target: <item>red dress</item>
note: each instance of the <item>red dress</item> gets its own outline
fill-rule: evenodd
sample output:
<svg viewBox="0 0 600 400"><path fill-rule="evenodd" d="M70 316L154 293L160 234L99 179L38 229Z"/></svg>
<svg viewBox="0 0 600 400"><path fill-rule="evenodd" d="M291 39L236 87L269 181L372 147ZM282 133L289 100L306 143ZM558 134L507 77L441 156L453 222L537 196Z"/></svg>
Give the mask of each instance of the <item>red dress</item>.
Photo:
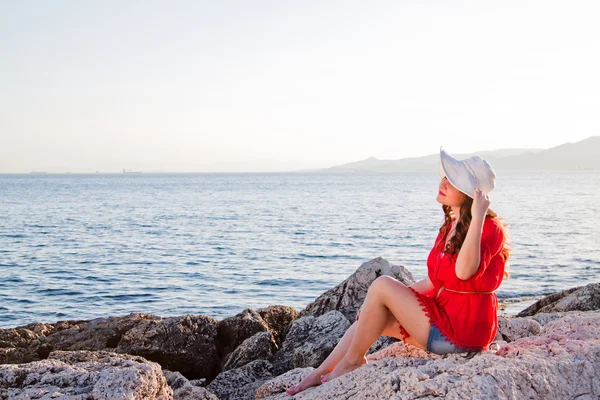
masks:
<svg viewBox="0 0 600 400"><path fill-rule="evenodd" d="M491 217L486 217L483 225L480 248L480 265L476 273L467 280L462 280L457 277L455 271L457 255L445 254L443 250L447 237L440 241L442 233L438 233L434 246L430 252L427 260L428 276L434 286L437 297L425 295L409 287L419 301L429 320L429 325L436 324L445 340L461 347L466 347L468 351L486 350L495 337L498 329L498 319L497 315L498 301L495 293L487 294L458 293L446 290L438 291L443 286L451 290L470 292L491 292L499 287L503 278L505 262L502 254L503 232L499 221ZM402 339L405 343L410 334L399 324Z"/></svg>

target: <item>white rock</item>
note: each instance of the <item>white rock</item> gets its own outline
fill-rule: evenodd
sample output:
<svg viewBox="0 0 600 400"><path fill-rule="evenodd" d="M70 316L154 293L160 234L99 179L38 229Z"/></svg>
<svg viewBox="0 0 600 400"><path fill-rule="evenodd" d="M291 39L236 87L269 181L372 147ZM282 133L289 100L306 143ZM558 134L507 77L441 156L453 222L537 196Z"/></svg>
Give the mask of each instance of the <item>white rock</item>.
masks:
<svg viewBox="0 0 600 400"><path fill-rule="evenodd" d="M71 399L96 399L168 400L173 398L173 391L167 384L159 364L148 361L141 357L108 352L72 351L52 351L48 359L21 364L10 364L0 365L0 398L15 399L48 399L52 398Z"/></svg>
<svg viewBox="0 0 600 400"><path fill-rule="evenodd" d="M294 399L410 399L422 398L473 399L594 399L600 398L600 311L566 312L543 325L539 335L524 336L510 343L502 342L498 351L483 352L470 359L465 358L465 353L441 355L431 354L400 342L368 357L372 360L363 366L322 385L308 389L295 395ZM284 392L286 388L296 383L301 375L306 376L310 371L294 370L266 382L257 389L257 397L268 399L279 399L290 398Z"/></svg>

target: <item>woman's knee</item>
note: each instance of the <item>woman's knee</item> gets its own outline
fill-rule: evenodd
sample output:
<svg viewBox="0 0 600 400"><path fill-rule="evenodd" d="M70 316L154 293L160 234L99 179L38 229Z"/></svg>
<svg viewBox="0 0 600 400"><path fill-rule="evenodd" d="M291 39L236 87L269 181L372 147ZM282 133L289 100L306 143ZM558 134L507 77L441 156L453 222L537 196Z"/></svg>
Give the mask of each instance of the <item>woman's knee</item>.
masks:
<svg viewBox="0 0 600 400"><path fill-rule="evenodd" d="M391 276L383 275L377 278L373 281L369 287L368 291L374 291L378 292L388 289L386 288L390 288L399 283L400 282Z"/></svg>

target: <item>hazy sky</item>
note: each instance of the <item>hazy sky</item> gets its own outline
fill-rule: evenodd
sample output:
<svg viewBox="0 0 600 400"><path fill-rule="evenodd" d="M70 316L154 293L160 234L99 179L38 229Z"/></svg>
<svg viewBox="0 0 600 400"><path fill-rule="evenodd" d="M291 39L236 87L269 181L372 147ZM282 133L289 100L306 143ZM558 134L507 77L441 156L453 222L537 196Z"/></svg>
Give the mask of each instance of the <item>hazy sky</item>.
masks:
<svg viewBox="0 0 600 400"><path fill-rule="evenodd" d="M373 156L384 160L438 153L441 144L450 154L502 148L527 147L546 148L600 134L600 30L598 1L326 1L146 1L0 1L0 172L48 171L53 172L120 172L122 168L147 171L269 171L327 167Z"/></svg>

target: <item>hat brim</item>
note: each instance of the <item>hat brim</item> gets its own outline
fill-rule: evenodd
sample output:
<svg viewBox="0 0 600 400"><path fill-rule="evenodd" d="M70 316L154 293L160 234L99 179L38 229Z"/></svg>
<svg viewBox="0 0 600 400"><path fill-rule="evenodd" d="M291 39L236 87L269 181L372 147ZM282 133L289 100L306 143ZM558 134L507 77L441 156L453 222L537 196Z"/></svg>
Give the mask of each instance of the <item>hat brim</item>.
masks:
<svg viewBox="0 0 600 400"><path fill-rule="evenodd" d="M469 197L473 198L473 193L468 193L468 191L477 186L470 174L465 170L464 163L449 155L440 145L440 152L439 167L438 171L442 180L444 175L455 188Z"/></svg>

